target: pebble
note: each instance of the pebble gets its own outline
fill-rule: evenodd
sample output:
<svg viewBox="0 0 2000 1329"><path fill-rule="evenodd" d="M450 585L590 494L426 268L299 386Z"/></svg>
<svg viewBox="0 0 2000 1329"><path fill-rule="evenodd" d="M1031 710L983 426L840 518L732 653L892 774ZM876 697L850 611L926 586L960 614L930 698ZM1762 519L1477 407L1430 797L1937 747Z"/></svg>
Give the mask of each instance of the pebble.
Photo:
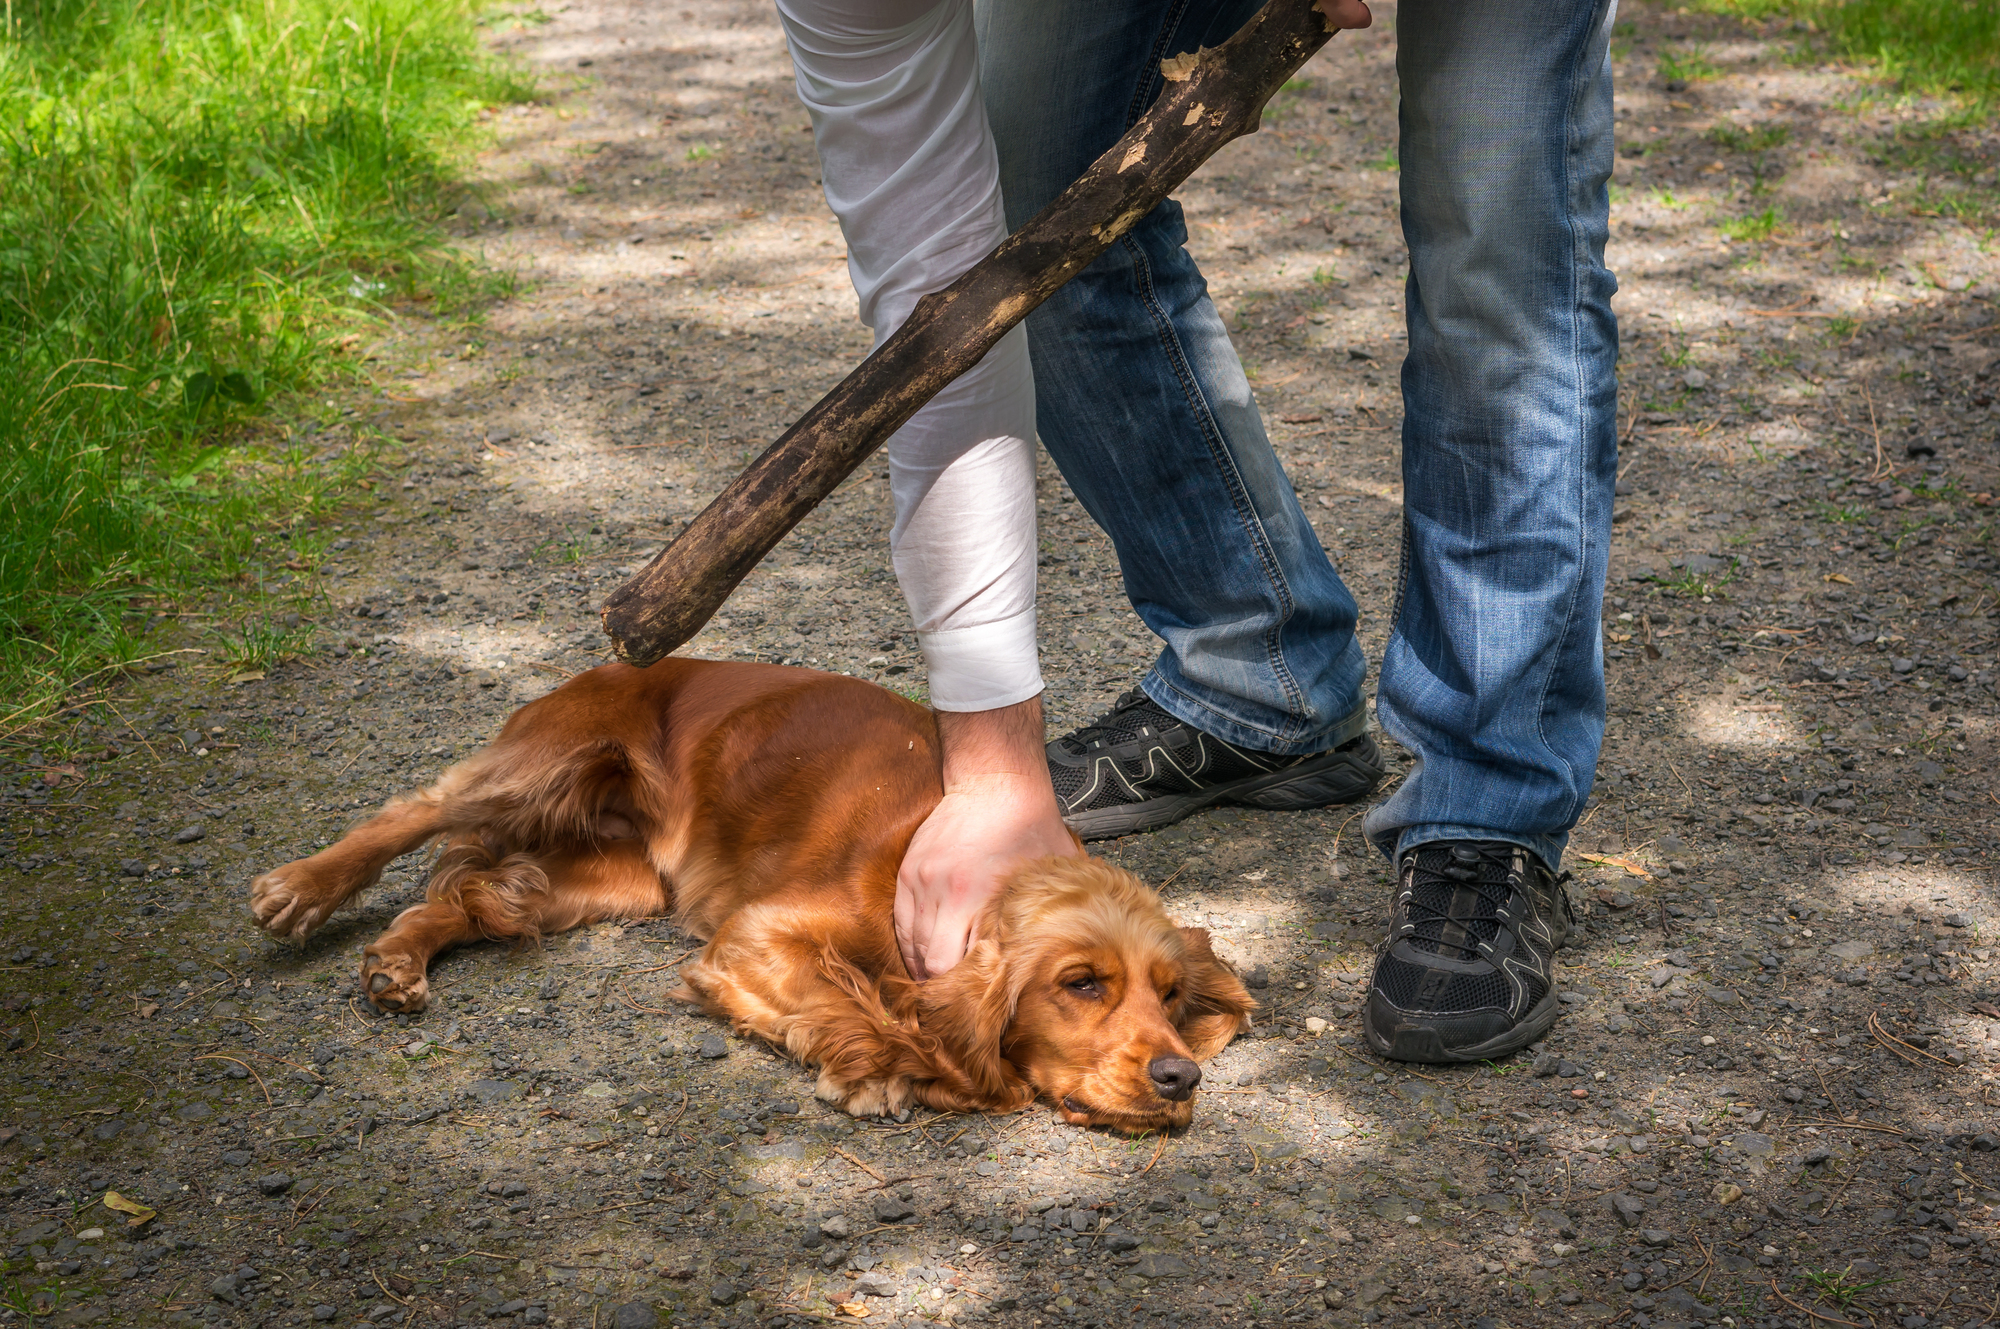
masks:
<svg viewBox="0 0 2000 1329"><path fill-rule="evenodd" d="M729 1049L725 1041L720 1035L711 1033L702 1038L696 1050L703 1059L718 1060L729 1056Z"/></svg>
<svg viewBox="0 0 2000 1329"><path fill-rule="evenodd" d="M820 1221L818 1230L822 1237L832 1240L846 1240L851 1234L851 1223L845 1215L835 1215Z"/></svg>
<svg viewBox="0 0 2000 1329"><path fill-rule="evenodd" d="M612 1311L611 1320L612 1329L656 1329L660 1322L658 1315L648 1304L634 1301L619 1305Z"/></svg>
<svg viewBox="0 0 2000 1329"><path fill-rule="evenodd" d="M711 1304L718 1306L730 1306L740 1300L743 1294L733 1283L725 1281L716 1284L709 1289L708 1298Z"/></svg>
<svg viewBox="0 0 2000 1329"><path fill-rule="evenodd" d="M256 1179L255 1184L257 1189L266 1196L275 1197L283 1194L293 1188L294 1180L291 1176L282 1173L266 1174Z"/></svg>
<svg viewBox="0 0 2000 1329"><path fill-rule="evenodd" d="M176 833L173 838L174 842L178 844L187 844L197 842L205 838L205 828L199 825L189 825Z"/></svg>
<svg viewBox="0 0 2000 1329"><path fill-rule="evenodd" d="M915 1216L915 1210L910 1204L899 1198L885 1195L876 1197L873 1203L874 1215L879 1222L892 1224L903 1222Z"/></svg>

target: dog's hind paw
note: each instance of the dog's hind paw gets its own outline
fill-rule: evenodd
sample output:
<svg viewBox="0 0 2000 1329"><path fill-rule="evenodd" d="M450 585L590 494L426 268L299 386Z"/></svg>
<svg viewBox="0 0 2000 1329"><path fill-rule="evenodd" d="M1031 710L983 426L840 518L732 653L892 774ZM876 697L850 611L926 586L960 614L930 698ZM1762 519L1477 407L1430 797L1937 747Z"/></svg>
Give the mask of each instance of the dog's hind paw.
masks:
<svg viewBox="0 0 2000 1329"><path fill-rule="evenodd" d="M380 1009L394 1013L412 1014L422 1011L428 1004L428 988L425 962L417 957L398 954L383 954L370 947L364 954L361 976L364 991L372 1003Z"/></svg>
<svg viewBox="0 0 2000 1329"><path fill-rule="evenodd" d="M331 911L327 892L316 888L310 870L303 861L286 865L258 877L252 882L250 907L257 924L275 937L303 940L313 932Z"/></svg>

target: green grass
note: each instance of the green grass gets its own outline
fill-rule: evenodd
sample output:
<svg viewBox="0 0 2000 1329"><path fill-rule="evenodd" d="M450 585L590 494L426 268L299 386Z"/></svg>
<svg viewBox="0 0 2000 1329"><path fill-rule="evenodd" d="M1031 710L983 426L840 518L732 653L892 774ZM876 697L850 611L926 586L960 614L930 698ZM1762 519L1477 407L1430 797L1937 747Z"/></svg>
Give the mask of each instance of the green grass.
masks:
<svg viewBox="0 0 2000 1329"><path fill-rule="evenodd" d="M1724 119L1711 127L1704 135L1709 141L1729 151L1746 152L1766 152L1783 145L1790 140L1790 127L1784 124L1769 124L1744 128Z"/></svg>
<svg viewBox="0 0 2000 1329"><path fill-rule="evenodd" d="M1658 76L1662 81L1692 83L1715 78L1719 71L1700 47L1690 47L1682 50L1662 52L1657 67Z"/></svg>
<svg viewBox="0 0 2000 1329"><path fill-rule="evenodd" d="M456 201L484 106L529 95L530 89L480 52L474 0L14 0L0 42L0 352L9 368L0 383L0 641L0 714L29 714L80 675L147 653L130 623L135 611L215 594L224 608L302 552L287 544L372 464L365 429L341 448L289 447L278 420L338 412L304 394L364 371L343 347L391 305L420 302L446 314L472 310L505 283L447 250L439 223ZM269 652L244 640L224 652L247 663Z"/></svg>
<svg viewBox="0 0 2000 1329"><path fill-rule="evenodd" d="M1777 207L1769 206L1758 212L1719 223L1718 229L1722 234L1735 241L1765 241L1778 233L1782 226L1782 215Z"/></svg>
<svg viewBox="0 0 2000 1329"><path fill-rule="evenodd" d="M1757 20L1788 19L1817 34L1816 44L1828 52L1870 66L1906 89L1927 93L1960 95L1975 108L1990 107L2000 96L2000 7L1991 0L1701 0L1701 9Z"/></svg>

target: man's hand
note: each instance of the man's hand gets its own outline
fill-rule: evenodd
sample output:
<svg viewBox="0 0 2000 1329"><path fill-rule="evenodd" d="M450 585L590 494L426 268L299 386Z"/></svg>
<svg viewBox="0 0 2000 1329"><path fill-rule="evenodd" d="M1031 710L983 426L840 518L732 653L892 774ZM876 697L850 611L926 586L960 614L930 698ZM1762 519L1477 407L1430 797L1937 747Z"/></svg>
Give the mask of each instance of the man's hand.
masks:
<svg viewBox="0 0 2000 1329"><path fill-rule="evenodd" d="M1372 14L1364 0L1318 0L1316 7L1339 29L1363 29L1372 26Z"/></svg>
<svg viewBox="0 0 2000 1329"><path fill-rule="evenodd" d="M899 872L894 914L896 935L908 972L920 981L944 973L957 964L973 942L978 913L999 888L1001 874L1023 859L1081 854L1081 848L1061 818L1046 765L1040 697L995 711L939 714L945 797L917 830Z"/></svg>

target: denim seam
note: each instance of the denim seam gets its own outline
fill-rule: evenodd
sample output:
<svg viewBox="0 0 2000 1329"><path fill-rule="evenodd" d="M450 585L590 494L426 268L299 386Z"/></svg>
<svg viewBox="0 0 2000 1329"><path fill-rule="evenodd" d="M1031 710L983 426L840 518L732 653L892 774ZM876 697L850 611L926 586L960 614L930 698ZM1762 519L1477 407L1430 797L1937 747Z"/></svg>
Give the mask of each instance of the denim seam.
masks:
<svg viewBox="0 0 2000 1329"><path fill-rule="evenodd" d="M1272 628L1264 635L1267 664L1286 696L1292 711L1303 710L1304 694L1282 656L1281 641L1283 630L1296 611L1296 603L1235 465L1235 461L1175 335L1172 322L1158 301L1143 247L1127 235L1121 242L1130 254L1143 305L1154 322L1161 347L1193 412L1199 429L1263 569L1266 581L1278 598L1280 611ZM1240 727L1266 733L1277 743L1295 742L1299 734L1246 724L1231 717ZM1209 711L1208 704L1176 687L1174 693Z"/></svg>
<svg viewBox="0 0 2000 1329"><path fill-rule="evenodd" d="M1571 92L1567 102L1562 171L1564 185L1565 225L1571 237L1570 286L1571 357L1579 420L1585 423L1585 440L1595 431L1589 429L1588 375L1582 357L1582 302L1577 245L1582 242L1576 228L1575 162L1578 143L1579 104L1587 95L1596 70L1585 76L1586 61L1579 59L1570 74ZM1549 697L1557 672L1553 662L1545 675L1536 705L1537 735L1550 757L1566 769L1574 786L1576 773L1571 763L1558 752L1546 729ZM1579 543L1577 549L1580 564L1587 566L1590 535L1583 513L1588 467L1577 465L1576 493L1579 515ZM1560 660L1576 623L1581 577L1573 589L1550 659ZM1600 0L1593 10L1590 34L1584 45L1585 54L1596 48L1596 35L1603 27L1607 0ZM1563 819L1572 823L1580 812L1577 795L1571 794L1571 810Z"/></svg>
<svg viewBox="0 0 2000 1329"><path fill-rule="evenodd" d="M1179 29L1191 0L1175 0L1162 22L1149 57L1141 66L1141 78L1135 86L1125 119L1125 128L1130 129L1144 112L1152 99L1148 94L1152 92L1160 78L1159 71L1166 57L1166 49Z"/></svg>

